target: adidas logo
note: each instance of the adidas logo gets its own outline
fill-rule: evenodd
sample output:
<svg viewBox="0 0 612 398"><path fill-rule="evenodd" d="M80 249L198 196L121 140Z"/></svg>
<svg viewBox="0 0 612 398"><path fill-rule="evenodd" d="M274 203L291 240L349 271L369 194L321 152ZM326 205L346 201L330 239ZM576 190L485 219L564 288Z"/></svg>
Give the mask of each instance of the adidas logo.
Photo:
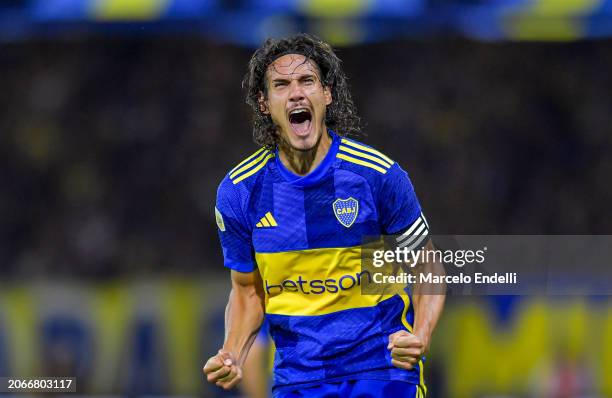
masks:
<svg viewBox="0 0 612 398"><path fill-rule="evenodd" d="M263 228L274 227L278 226L278 225L276 221L270 212L267 212L264 217L262 217L260 221L256 225L257 228Z"/></svg>

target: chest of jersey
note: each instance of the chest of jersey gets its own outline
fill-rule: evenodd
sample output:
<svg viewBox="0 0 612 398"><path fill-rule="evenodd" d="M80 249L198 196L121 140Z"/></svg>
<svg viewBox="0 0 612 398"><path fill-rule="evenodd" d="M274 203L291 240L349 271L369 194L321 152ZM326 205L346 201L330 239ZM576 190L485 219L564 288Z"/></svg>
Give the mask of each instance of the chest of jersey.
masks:
<svg viewBox="0 0 612 398"><path fill-rule="evenodd" d="M299 187L286 182L272 181L263 184L259 193L252 202L249 213L251 217L253 246L256 253L270 253L312 249L352 247L360 245L364 236L380 234L377 208L373 193L365 179L357 178L352 173L340 170L311 187Z"/></svg>

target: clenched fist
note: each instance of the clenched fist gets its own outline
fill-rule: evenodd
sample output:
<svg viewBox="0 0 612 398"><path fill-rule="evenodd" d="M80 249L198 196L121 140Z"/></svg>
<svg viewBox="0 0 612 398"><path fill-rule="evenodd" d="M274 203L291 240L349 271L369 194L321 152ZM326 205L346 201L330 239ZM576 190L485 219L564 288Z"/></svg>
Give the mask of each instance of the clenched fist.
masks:
<svg viewBox="0 0 612 398"><path fill-rule="evenodd" d="M237 385L242 380L242 369L238 364L234 356L231 352L220 349L218 354L210 358L206 363L203 369L203 371L207 378L208 382L214 383L218 386L228 390Z"/></svg>
<svg viewBox="0 0 612 398"><path fill-rule="evenodd" d="M419 361L425 350L425 346L419 337L404 330L397 331L389 336L389 343L387 348L391 351L392 363L396 367L408 370L411 370Z"/></svg>

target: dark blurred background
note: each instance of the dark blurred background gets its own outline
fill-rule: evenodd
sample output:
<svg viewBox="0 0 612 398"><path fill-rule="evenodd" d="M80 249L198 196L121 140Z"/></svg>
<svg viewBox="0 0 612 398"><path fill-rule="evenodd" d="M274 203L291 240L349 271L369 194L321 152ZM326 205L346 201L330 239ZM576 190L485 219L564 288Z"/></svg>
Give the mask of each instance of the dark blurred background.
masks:
<svg viewBox="0 0 612 398"><path fill-rule="evenodd" d="M0 127L0 167L2 180L0 260L5 276L64 275L103 278L142 272L223 272L213 213L217 185L227 171L256 148L251 139L250 114L244 102L240 82L252 50L191 38L126 39L93 38L66 42L46 41L2 44ZM565 233L584 234L612 232L612 219L605 216L612 200L612 125L610 88L612 84L612 41L565 44L477 43L458 38L421 41L406 40L337 49L348 74L357 105L365 123L363 140L388 154L408 171L435 230L446 233Z"/></svg>
<svg viewBox="0 0 612 398"><path fill-rule="evenodd" d="M250 115L240 84L252 51L266 37L305 31L320 35L334 44L350 79L351 89L365 126L361 140L387 154L408 171L435 234L610 234L612 230L612 111L612 2L607 0L407 1L317 1L25 0L0 3L0 376L77 375L81 394L231 396L205 384L199 368L223 340L223 311L228 292L229 273L223 267L214 218L216 186L230 169L257 148L251 141ZM427 370L431 397L612 397L612 305L608 297L451 297L435 338Z"/></svg>

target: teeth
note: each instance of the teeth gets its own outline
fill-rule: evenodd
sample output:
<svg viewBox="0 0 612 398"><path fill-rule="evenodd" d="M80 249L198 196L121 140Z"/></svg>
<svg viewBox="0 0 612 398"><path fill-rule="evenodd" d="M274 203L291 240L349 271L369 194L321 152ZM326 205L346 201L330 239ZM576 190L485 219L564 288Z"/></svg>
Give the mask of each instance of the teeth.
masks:
<svg viewBox="0 0 612 398"><path fill-rule="evenodd" d="M306 109L296 109L290 112L291 115L304 112L308 112L307 111Z"/></svg>

